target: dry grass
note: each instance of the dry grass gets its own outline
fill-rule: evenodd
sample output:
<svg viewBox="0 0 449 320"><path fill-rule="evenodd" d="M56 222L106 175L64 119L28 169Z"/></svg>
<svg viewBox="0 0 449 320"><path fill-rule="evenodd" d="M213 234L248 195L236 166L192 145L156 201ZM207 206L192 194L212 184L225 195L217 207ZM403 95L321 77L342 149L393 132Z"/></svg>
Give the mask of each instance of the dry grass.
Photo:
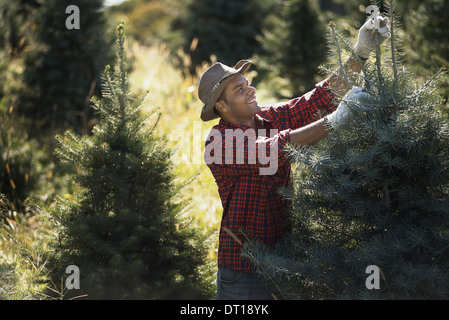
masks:
<svg viewBox="0 0 449 320"><path fill-rule="evenodd" d="M175 67L169 51L164 46L154 47L146 47L135 44L129 49L134 59L133 63L134 69L130 76L131 89L135 93L148 91L143 108L144 112L151 113L156 107L161 114L161 119L157 128L158 134L167 137L169 146L172 150L172 159L175 166L175 174L180 183L190 181L182 190L181 201L189 201L190 205L187 214L188 219L193 220L193 225L206 233L213 233L218 230L222 212L222 208L214 179L203 160L204 148L204 142L211 128L217 121L206 123L202 122L199 116L202 105L197 96L197 85L200 74L209 66L205 65L198 69L195 75L190 75L187 70L183 71ZM217 238L215 234L209 257L214 260L217 244ZM189 57L181 52L176 53L183 58L185 67L189 65Z"/></svg>

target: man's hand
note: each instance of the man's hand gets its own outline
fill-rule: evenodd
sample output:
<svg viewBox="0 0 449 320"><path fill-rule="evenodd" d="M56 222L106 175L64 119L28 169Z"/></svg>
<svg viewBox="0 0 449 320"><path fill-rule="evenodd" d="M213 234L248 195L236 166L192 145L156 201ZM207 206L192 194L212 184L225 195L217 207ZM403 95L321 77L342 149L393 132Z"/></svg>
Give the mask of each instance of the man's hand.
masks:
<svg viewBox="0 0 449 320"><path fill-rule="evenodd" d="M364 61L367 60L370 54L376 47L376 32L378 34L379 45L391 36L389 24L388 26L389 19L378 15L374 18L369 18L359 30L357 42L354 48L355 54L352 54L344 64L343 68L345 73L349 78L349 83L354 83L356 79L356 74L360 73ZM351 85L343 79L340 70L330 76L328 81L329 85L337 95L341 96L345 95L347 91L351 89ZM375 28L377 24L378 29Z"/></svg>
<svg viewBox="0 0 449 320"><path fill-rule="evenodd" d="M367 59L372 51L375 49L376 43L375 37L375 33L378 32L380 36L379 38L380 44L390 37L390 29L388 23L390 19L386 18L379 16L376 17L378 23L379 29L375 30L376 23L371 18L367 20L364 24L359 30L358 35L358 39L354 49L361 59Z"/></svg>
<svg viewBox="0 0 449 320"><path fill-rule="evenodd" d="M351 111L349 107L347 102L354 101L359 101L362 99L370 97L369 93L365 92L363 88L359 87L354 87L348 94L346 98L342 101L340 103L338 107L334 112L327 116L326 115L327 120L331 125L333 129L337 128L339 124L343 123L350 114Z"/></svg>

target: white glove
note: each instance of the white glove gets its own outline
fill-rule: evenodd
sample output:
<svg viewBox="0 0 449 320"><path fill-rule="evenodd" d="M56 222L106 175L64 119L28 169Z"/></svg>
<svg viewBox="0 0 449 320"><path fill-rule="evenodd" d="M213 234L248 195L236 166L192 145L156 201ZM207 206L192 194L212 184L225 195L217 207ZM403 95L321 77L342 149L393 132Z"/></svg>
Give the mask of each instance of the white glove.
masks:
<svg viewBox="0 0 449 320"><path fill-rule="evenodd" d="M373 19L369 18L359 30L358 35L358 39L354 49L361 59L367 59L372 51L374 50L376 45L375 34L375 22ZM384 19L381 15L377 16L377 20L379 27L378 31L380 35L380 44L382 43L391 36L390 29L388 24L389 20L386 16Z"/></svg>
<svg viewBox="0 0 449 320"><path fill-rule="evenodd" d="M370 94L364 91L364 89L360 87L354 87L348 94L344 100L340 102L338 108L332 113L326 117L328 122L329 122L333 129L337 129L338 125L344 122L350 114L352 112L348 106L348 102L355 101L359 102L370 97Z"/></svg>

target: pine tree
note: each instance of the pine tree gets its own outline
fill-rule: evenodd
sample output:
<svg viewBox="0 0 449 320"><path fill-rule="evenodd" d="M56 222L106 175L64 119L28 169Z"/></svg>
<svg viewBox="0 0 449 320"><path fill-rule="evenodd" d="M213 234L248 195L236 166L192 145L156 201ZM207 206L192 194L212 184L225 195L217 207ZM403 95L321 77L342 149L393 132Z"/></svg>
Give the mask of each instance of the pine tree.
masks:
<svg viewBox="0 0 449 320"><path fill-rule="evenodd" d="M449 19L449 5L443 0L433 0L429 1L422 1L406 18L406 24L413 26L412 32L407 33L410 46L411 64L416 67L417 74L423 74L428 76L434 73L441 67L449 68L449 49L447 45L449 38L447 31L447 27ZM445 99L445 106L444 110L449 116L449 76L447 73L442 80L439 92Z"/></svg>
<svg viewBox="0 0 449 320"><path fill-rule="evenodd" d="M264 20L263 35L260 37L264 52L260 56L262 73L267 73L269 77L277 76L288 80L288 92L285 97L280 93L286 89L276 93L283 98L295 96L299 96L312 89L318 81L317 76L319 72L318 67L325 61L326 55L326 47L325 30L322 26L320 7L317 0L292 0L279 2L272 5L269 16Z"/></svg>
<svg viewBox="0 0 449 320"><path fill-rule="evenodd" d="M68 265L76 265L80 272L80 290L69 291L66 297L87 295L87 299L162 299L203 298L208 296L208 286L204 284L201 271L205 261L205 252L202 243L203 238L178 219L185 207L175 201L177 191L169 160L170 152L164 145L164 140L155 135L156 120L151 116L147 118L142 117L140 107L143 99L133 99L128 88L128 80L124 28L122 23L117 29L118 55L115 69L107 67L102 79L103 99L95 99L94 104L99 120L91 136L79 136L70 131L58 139L61 147L56 152L64 162L74 165L78 172L74 179L80 189L72 197L59 203L53 215L60 226L60 232L53 263L56 267L53 280L58 291L65 291L57 286ZM155 124L149 129L149 123Z"/></svg>
<svg viewBox="0 0 449 320"><path fill-rule="evenodd" d="M0 193L4 195L10 211L16 215L17 213L25 215L26 201L27 198L36 198L43 195L48 189L48 183L53 173L53 165L47 154L45 149L35 139L31 138L26 134L26 130L20 121L14 114L14 109L10 100L6 98L0 100L0 119L2 119L2 124L0 128ZM49 193L43 197L47 198Z"/></svg>
<svg viewBox="0 0 449 320"><path fill-rule="evenodd" d="M0 3L0 30L3 30L0 34L0 54L7 56L10 58L16 58L20 56L26 48L28 43L27 34L27 30L32 26L34 13L41 4L35 0L23 0L14 2L2 1ZM2 61L3 63L6 57L2 57Z"/></svg>
<svg viewBox="0 0 449 320"><path fill-rule="evenodd" d="M113 34L106 32L108 24L103 5L104 0L75 0L71 2L56 0L45 0L40 2L41 6L33 12L34 24L30 31L29 46L24 54L22 84L19 90L19 101L17 112L30 121L27 125L29 133L33 136L61 133L70 128L75 129L79 132L86 133L90 131L92 112L90 98L94 95L99 95L99 77L105 65L113 60L112 50L114 42ZM70 5L76 5L79 9L80 29L68 29L65 23L67 18L66 9Z"/></svg>
<svg viewBox="0 0 449 320"><path fill-rule="evenodd" d="M438 111L439 97L435 92L438 80L438 74L422 83L400 63L397 47L397 23L393 1L387 1L388 13L391 25L391 41L387 41L384 48L378 46L371 60L367 62L361 75L352 85L363 86L370 95L358 100L347 97L339 97L352 109L352 116L317 146L306 148L290 148L290 156L296 168L292 187L281 193L291 201L290 216L293 228L291 234L275 248L267 248L254 242L246 247L244 253L256 265L258 270L276 290L279 297L298 299L366 298L371 299L449 299L449 123ZM353 47L332 27L331 37L334 41L337 64L341 66L342 49ZM370 288L370 266L378 267L379 288ZM347 81L351 78L343 75Z"/></svg>
<svg viewBox="0 0 449 320"><path fill-rule="evenodd" d="M186 42L185 44L186 52L188 52L195 37L198 41L197 47L192 48L191 55L194 66L200 65L204 61L209 61L211 55L215 55L219 61L232 66L238 61L242 59L247 58L260 51L260 45L255 37L260 33L261 22L263 18L258 1L254 0L243 1L237 0L199 0L192 1L188 8L188 14L185 33Z"/></svg>

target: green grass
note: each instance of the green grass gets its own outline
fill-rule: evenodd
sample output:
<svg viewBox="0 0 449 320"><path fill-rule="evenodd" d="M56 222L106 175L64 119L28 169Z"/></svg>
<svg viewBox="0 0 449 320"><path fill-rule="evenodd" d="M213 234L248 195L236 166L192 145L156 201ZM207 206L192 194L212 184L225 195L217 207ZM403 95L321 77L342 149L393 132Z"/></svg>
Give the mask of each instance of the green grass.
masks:
<svg viewBox="0 0 449 320"><path fill-rule="evenodd" d="M48 251L48 242L46 234L49 229L45 223L36 216L21 218L13 215L7 218L7 222L0 230L0 299L5 300L30 300L45 299L44 291L46 287L47 273L46 265L47 261L45 256Z"/></svg>

